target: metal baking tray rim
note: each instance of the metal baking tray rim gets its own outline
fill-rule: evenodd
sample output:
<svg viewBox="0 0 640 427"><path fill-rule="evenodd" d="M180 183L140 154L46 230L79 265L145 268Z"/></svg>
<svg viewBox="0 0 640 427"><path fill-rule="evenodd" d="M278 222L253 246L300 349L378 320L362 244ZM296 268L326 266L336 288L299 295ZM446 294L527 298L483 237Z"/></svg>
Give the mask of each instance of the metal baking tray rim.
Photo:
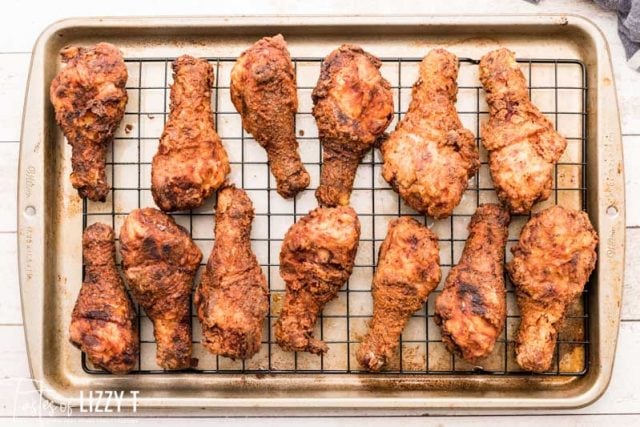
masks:
<svg viewBox="0 0 640 427"><path fill-rule="evenodd" d="M225 26L341 26L370 26L374 25L442 27L461 26L517 26L570 27L584 35L595 47L597 60L589 64L598 81L590 81L590 97L597 90L597 96L590 103L599 113L590 118L591 137L598 160L596 171L589 178L591 186L598 185L597 200L593 202L595 209L591 214L600 234L598 281L609 285L598 287L598 309L595 314L598 337L597 344L598 361L604 361L591 366L589 374L581 380L583 387L577 394L551 398L538 394L527 397L486 394L471 391L455 394L455 389L443 396L410 397L399 391L377 393L376 388L356 397L194 397L176 400L164 397L139 398L138 407L324 407L435 408L486 408L525 407L574 408L590 404L604 393L611 377L619 324L624 262L624 184L620 127L618 111L609 107L617 102L607 44L601 31L592 21L580 16L565 14L561 15L375 16L289 16L195 17L75 18L58 21L47 28L38 39L33 52L23 114L18 196L18 251L23 316L31 373L35 385L44 397L55 402L77 406L80 402L78 397L71 397L63 391L77 379L70 377L56 377L56 372L48 372L45 365L43 321L46 302L44 290L48 231L46 226L47 216L51 214L44 177L55 172L48 171L44 144L50 136L46 134L46 85L44 77L44 54L52 38L63 31L74 28L108 29L112 27L139 29L148 32L158 28ZM190 375L166 374L164 381L178 385L190 381ZM250 386L265 379L240 378ZM126 398L122 406L132 406L133 402ZM344 375L360 382L359 375ZM366 376L374 382L376 376Z"/></svg>

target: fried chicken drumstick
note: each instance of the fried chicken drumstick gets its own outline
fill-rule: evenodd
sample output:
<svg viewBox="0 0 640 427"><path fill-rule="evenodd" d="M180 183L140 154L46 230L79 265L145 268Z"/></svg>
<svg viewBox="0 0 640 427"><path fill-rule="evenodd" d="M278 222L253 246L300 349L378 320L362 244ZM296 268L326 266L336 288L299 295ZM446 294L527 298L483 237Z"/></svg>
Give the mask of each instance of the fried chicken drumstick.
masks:
<svg viewBox="0 0 640 427"><path fill-rule="evenodd" d="M244 190L230 186L218 191L215 227L215 243L195 296L194 301L202 327L203 337L203 345L214 354L233 358L248 359L260 350L262 335L263 323L268 311L268 289L266 279L258 262L251 248L250 233L254 212L252 203Z"/></svg>
<svg viewBox="0 0 640 427"><path fill-rule="evenodd" d="M298 144L295 134L295 116L298 106L295 71L283 36L279 34L273 37L264 37L240 55L231 72L231 97L236 110L241 114L244 129L253 135L256 140L267 152L270 168L276 180L278 193L285 198L293 197L309 185L310 178L302 163L298 151Z"/></svg>
<svg viewBox="0 0 640 427"><path fill-rule="evenodd" d="M400 195L409 206L434 218L448 217L459 203L471 177L476 173L479 167L479 155L473 134L462 126L455 107L457 92L458 58L444 49L431 50L421 63L419 78L413 87L412 98L408 111L389 138L380 145L384 162L382 172L384 178Z"/></svg>
<svg viewBox="0 0 640 427"><path fill-rule="evenodd" d="M165 369L184 369L195 366L197 360L192 358L192 349L190 307L190 299L193 280L202 257L200 250L190 238L188 233L170 217L154 208L145 208L132 211L125 220L120 232L122 266L135 300L142 306L154 325L154 335L157 342L156 364Z"/></svg>
<svg viewBox="0 0 640 427"><path fill-rule="evenodd" d="M139 348L138 330L135 310L116 267L114 235L113 230L107 225L96 223L86 228L83 235L83 255L85 263L85 278L73 310L70 328L70 341L84 352L92 363L114 374L125 374L133 370L138 360Z"/></svg>
<svg viewBox="0 0 640 427"><path fill-rule="evenodd" d="M171 87L170 96L171 100L170 113L162 134L157 152L152 161L152 194L155 202L160 209L167 212L192 209L201 206L210 195L223 184L230 170L227 154L215 129L211 106L211 89L214 83L213 67L205 60L183 55L173 62L174 82Z"/></svg>
<svg viewBox="0 0 640 427"><path fill-rule="evenodd" d="M312 95L314 105L313 114L316 120L323 149L323 156L320 185L316 192L316 196L320 205L325 206L348 205L357 168L363 157L383 133L393 118L393 101L390 85L380 74L381 61L358 46L342 45L327 56L322 64L320 76Z"/></svg>
<svg viewBox="0 0 640 427"><path fill-rule="evenodd" d="M285 236L280 254L280 274L286 284L286 294L283 308L275 327L275 338L282 349L289 351L307 351L314 354L322 354L328 350L327 345L322 341L313 337L312 333L318 316L327 302L335 298L339 290L351 275L360 235L360 223L354 210L350 206L336 208L317 208L301 219L290 228Z"/></svg>
<svg viewBox="0 0 640 427"><path fill-rule="evenodd" d="M434 321L442 328L442 339L448 350L471 363L477 363L492 352L497 338L503 331L506 315L506 296L503 265L505 247L508 235L509 215L507 210L496 204L485 204L478 207L468 226L469 234L460 260L456 266L452 268L446 280L443 291L436 301Z"/></svg>
<svg viewBox="0 0 640 427"><path fill-rule="evenodd" d="M368 333L357 351L357 360L367 370L376 372L381 370L392 356L399 343L400 335L413 313L421 308L427 300L428 296L437 286L441 277L439 262L438 238L433 232L411 217L401 217L391 222L385 239L380 248L379 259L372 286L374 310Z"/></svg>
<svg viewBox="0 0 640 427"><path fill-rule="evenodd" d="M71 183L81 197L96 201L105 201L110 189L106 176L105 167L108 144L112 142L114 134L123 117L128 98L125 88L128 76L122 53L114 46L107 43L99 43L91 48L72 46L61 50L62 61L67 64L53 80L50 87L50 98L56 112L56 119L72 149L72 164Z"/></svg>
<svg viewBox="0 0 640 427"><path fill-rule="evenodd" d="M598 237L585 212L568 209L558 206L554 206L534 215L522 229L518 244L512 248L514 258L507 266L510 277L516 288L516 296L522 319L516 337L516 361L524 370L536 372L546 371L550 368L558 335L568 307L579 298L595 266Z"/></svg>
<svg viewBox="0 0 640 427"><path fill-rule="evenodd" d="M517 64L514 53L503 48L491 52L482 57L479 65L480 79L485 89L490 115L489 121L481 127L483 144L489 152L489 168L498 197L512 213L527 213L536 202L546 200L551 193L553 168L562 155L567 145L566 139L555 131L553 125L530 100L524 75Z"/></svg>

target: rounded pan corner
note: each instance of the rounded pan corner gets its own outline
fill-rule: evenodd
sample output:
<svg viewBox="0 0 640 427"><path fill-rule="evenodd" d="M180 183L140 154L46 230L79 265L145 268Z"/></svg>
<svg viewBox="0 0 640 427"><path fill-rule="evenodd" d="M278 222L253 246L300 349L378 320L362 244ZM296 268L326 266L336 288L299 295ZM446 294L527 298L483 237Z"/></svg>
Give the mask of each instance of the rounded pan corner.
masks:
<svg viewBox="0 0 640 427"><path fill-rule="evenodd" d="M590 34L595 31L598 35L602 41L606 43L606 38L600 27L591 19L588 17L583 15L572 13L562 14L562 16L566 17L566 25L569 25L577 27L586 32Z"/></svg>
<svg viewBox="0 0 640 427"><path fill-rule="evenodd" d="M584 389L575 396L564 399L559 399L555 402L558 403L551 408L555 409L579 409L587 407L593 404L597 401L604 395L608 388L612 377L612 365L604 365L592 376L583 378L584 381L589 383L583 385Z"/></svg>
<svg viewBox="0 0 640 427"><path fill-rule="evenodd" d="M73 28L82 25L86 25L87 18L81 18L69 17L65 18L59 19L50 23L37 37L32 51L34 55L38 52L42 51L49 40L51 40L57 34L64 30Z"/></svg>
<svg viewBox="0 0 640 427"><path fill-rule="evenodd" d="M603 374L594 381L590 388L580 395L576 400L575 406L572 407L576 409L586 407L591 405L600 399L605 393L609 386L612 375L612 370L608 368L608 372Z"/></svg>
<svg viewBox="0 0 640 427"><path fill-rule="evenodd" d="M67 407L78 406L79 402L78 399L70 399L62 392L59 384L50 382L46 377L42 378L32 378L32 383L40 398L50 402L61 407Z"/></svg>

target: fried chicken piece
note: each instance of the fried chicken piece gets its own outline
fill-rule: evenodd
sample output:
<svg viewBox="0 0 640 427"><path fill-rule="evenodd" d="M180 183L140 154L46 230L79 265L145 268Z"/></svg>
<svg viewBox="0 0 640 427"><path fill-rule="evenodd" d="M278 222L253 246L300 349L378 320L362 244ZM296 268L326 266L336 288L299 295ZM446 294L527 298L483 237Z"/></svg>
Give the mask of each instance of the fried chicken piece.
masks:
<svg viewBox="0 0 640 427"><path fill-rule="evenodd" d="M553 125L530 100L524 75L517 64L514 53L504 48L487 53L481 60L479 67L480 79L485 89L490 115L489 121L482 126L483 145L489 152L489 166L493 182L500 200L513 213L519 214L529 212L536 202L546 200L551 193L553 168L562 155L567 145L566 139L555 131Z"/></svg>
<svg viewBox="0 0 640 427"><path fill-rule="evenodd" d="M572 210L558 206L553 206L534 215L522 229L518 244L512 248L514 258L507 266L510 277L516 288L517 300L521 315L521 322L516 337L516 361L525 371L542 372L550 368L558 335L568 307L579 298L596 264L596 249L598 237L585 212Z"/></svg>
<svg viewBox="0 0 640 427"><path fill-rule="evenodd" d="M230 171L227 154L216 131L211 106L211 90L214 83L213 67L204 59L197 59L184 54L172 63L174 82L171 87L170 96L171 100L170 113L162 134L157 152L152 159L152 195L157 206L164 211L188 210L201 206L212 193L222 185Z"/></svg>
<svg viewBox="0 0 640 427"><path fill-rule="evenodd" d="M309 186L310 178L300 158L295 132L295 116L298 106L295 71L283 36L279 34L273 37L262 38L251 47L240 55L231 72L231 97L236 110L241 114L244 129L253 135L256 140L267 152L270 168L276 180L278 193L285 198L292 197Z"/></svg>
<svg viewBox="0 0 640 427"><path fill-rule="evenodd" d="M153 208L143 208L132 211L125 220L120 232L120 247L123 269L135 299L144 309L154 326L154 334L157 344L156 364L165 369L185 369L197 365L197 359L192 359L192 349L190 307L190 299L193 280L202 257L200 250L194 243L185 229L175 223L171 217Z"/></svg>
<svg viewBox="0 0 640 427"><path fill-rule="evenodd" d="M218 191L215 227L215 244L195 296L194 301L202 327L203 337L202 343L211 353L232 358L249 359L260 350L263 323L268 311L269 303L267 281L251 248L250 233L254 212L252 202L244 190L230 186Z"/></svg>
<svg viewBox="0 0 640 427"><path fill-rule="evenodd" d="M62 62L67 64L53 80L50 87L50 99L55 110L56 120L72 148L72 164L71 183L81 197L96 201L105 201L110 189L106 176L105 165L108 146L113 140L113 136L123 117L128 97L125 88L128 76L122 53L114 46L107 43L99 43L93 47L87 48L72 46L64 48L61 52Z"/></svg>
<svg viewBox="0 0 640 427"><path fill-rule="evenodd" d="M70 328L70 342L82 350L93 364L101 367L114 374L126 374L133 370L138 360L139 350L139 338L135 310L116 267L114 235L113 230L107 225L96 223L86 228L83 235L83 255L85 263L85 277L73 310Z"/></svg>
<svg viewBox="0 0 640 427"><path fill-rule="evenodd" d="M452 268L446 280L443 291L436 300L435 315L434 321L441 326L443 342L449 351L463 358L470 363L476 363L490 354L493 350L496 340L503 330L506 317L506 296L503 266L505 246L508 236L509 214L507 210L496 204L485 204L478 207L468 226L469 234L461 257L457 265Z"/></svg>
<svg viewBox="0 0 640 427"><path fill-rule="evenodd" d="M307 351L314 354L323 354L329 349L324 342L313 337L312 333L318 316L328 302L336 297L338 292L351 275L360 236L360 225L357 215L350 206L332 208L317 208L291 226L285 236L280 254L280 274L286 284L286 294L283 308L275 327L275 336L280 347L287 351Z"/></svg>
<svg viewBox="0 0 640 427"><path fill-rule="evenodd" d="M373 315L368 332L357 351L357 361L367 370L377 372L384 368L398 346L401 333L412 315L424 305L429 295L437 286L441 277L439 258L438 238L434 233L411 217L401 217L390 222L386 238L380 248L378 264L373 280L372 288L373 300Z"/></svg>
<svg viewBox="0 0 640 427"><path fill-rule="evenodd" d="M316 196L320 205L329 206L348 205L358 165L364 156L381 136L393 118L393 102L390 84L380 74L381 61L358 46L350 45L343 45L326 56L322 65L320 76L312 95L314 105L313 114L316 120L323 149L323 158L320 185L316 192Z"/></svg>
<svg viewBox="0 0 640 427"><path fill-rule="evenodd" d="M409 206L434 218L448 217L459 203L471 177L476 173L479 167L479 155L473 134L462 126L455 107L457 92L458 58L444 49L431 50L420 64L419 78L413 86L411 102L407 113L391 135L381 146L384 164L382 171L383 177L400 195Z"/></svg>

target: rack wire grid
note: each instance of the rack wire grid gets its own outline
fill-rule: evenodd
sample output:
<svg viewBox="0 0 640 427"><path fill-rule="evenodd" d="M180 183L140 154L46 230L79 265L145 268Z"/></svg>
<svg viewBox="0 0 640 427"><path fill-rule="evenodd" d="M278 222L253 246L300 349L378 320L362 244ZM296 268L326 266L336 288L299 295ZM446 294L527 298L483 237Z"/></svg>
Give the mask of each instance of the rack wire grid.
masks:
<svg viewBox="0 0 640 427"><path fill-rule="evenodd" d="M213 355L201 346L200 322L192 309L193 350L200 363L193 371L201 373L364 373L354 357L372 314L371 281L375 270L379 247L386 234L387 222L401 215L411 215L433 229L439 237L442 281L423 308L412 316L403 333L400 344L386 372L408 374L459 375L531 375L520 370L515 361L513 340L520 320L513 287L507 276L507 317L505 327L491 355L476 367L447 351L441 340L440 329L434 322L434 304L449 271L461 254L467 235L467 225L478 204L497 201L487 166L487 154L480 144L480 125L489 117L483 89L479 85L477 59L461 58L457 107L463 124L475 133L481 156L481 166L451 218L435 221L408 208L381 176L382 161L378 150L374 149L365 156L358 170L350 200L360 219L362 231L353 274L335 299L326 306L316 325L315 335L328 343L329 351L323 356L282 351L275 341L273 327L282 305L285 287L278 270L280 246L286 229L316 206L314 192L319 182L322 153L311 108L311 93L318 77L322 58L294 58L298 88L299 110L296 117L296 129L303 161L311 176L311 186L294 200L285 200L276 193L274 180L269 171L265 151L242 129L240 116L231 103L229 89L230 72L236 58L207 58L214 68L216 83L211 94L216 127L226 149L232 166L229 181L245 189L253 201L256 213L252 230L252 246L267 278L270 290L270 310L264 326L262 349L252 358L243 362ZM118 237L120 225L133 208L155 206L150 191L151 160L167 117L173 58L127 58L126 62L129 73L127 110L108 157L108 177L113 188L106 203L83 202L83 228L95 222L111 223ZM585 210L586 193L587 83L584 63L570 59L517 59L529 81L530 97L568 140L567 150L555 168L552 197L535 207L535 212L553 203ZM588 285L582 298L571 307L559 337L552 369L542 375L585 375L589 360ZM421 58L382 58L381 73L392 85L396 116L387 131L392 131L407 109ZM215 195L200 209L172 214L176 221L187 229L203 253L203 267L213 244ZM152 323L138 306L141 352L136 374L156 374L165 372L155 364L155 345ZM515 244L528 215L514 215L510 225L505 261L511 258L510 247ZM82 355L82 366L86 373L105 374Z"/></svg>

